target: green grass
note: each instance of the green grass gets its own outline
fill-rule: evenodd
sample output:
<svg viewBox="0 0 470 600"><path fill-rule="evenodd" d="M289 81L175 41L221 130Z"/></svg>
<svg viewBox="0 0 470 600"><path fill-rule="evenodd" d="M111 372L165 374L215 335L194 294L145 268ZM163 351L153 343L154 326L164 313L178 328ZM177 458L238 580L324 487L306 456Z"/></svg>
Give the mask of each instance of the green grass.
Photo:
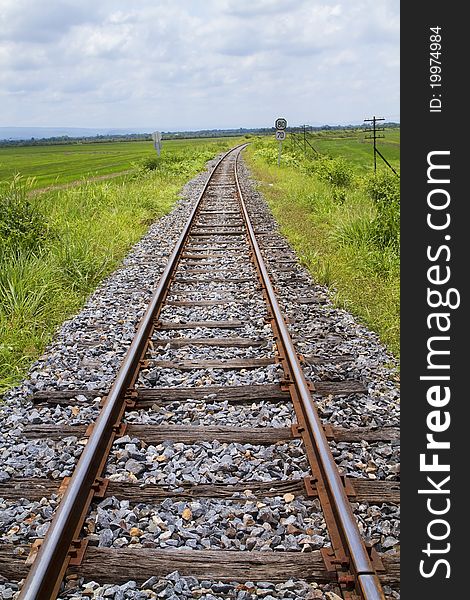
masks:
<svg viewBox="0 0 470 600"><path fill-rule="evenodd" d="M132 142L75 143L64 145L25 146L17 147L0 147L0 181L10 179L14 175L18 173L27 178L34 178L30 188L43 188L47 186L64 184L79 180L122 172L133 168L135 162L147 156L157 156L151 142L132 141ZM186 149L199 147L203 148L207 143L235 144L232 138L220 138L211 140L200 138L189 140L169 140L163 142L162 157L176 155Z"/></svg>
<svg viewBox="0 0 470 600"><path fill-rule="evenodd" d="M358 173L364 174L373 168L373 141L365 139L366 134L353 130L327 131L313 132L307 136L316 151L335 157L341 157L351 162ZM382 133L386 137L377 140L377 148L395 169L399 171L400 163L400 128L388 128ZM377 163L379 168L386 167L381 158L377 156ZM297 138L302 144L302 133Z"/></svg>
<svg viewBox="0 0 470 600"><path fill-rule="evenodd" d="M25 374L29 366L42 352L58 326L67 318L79 310L87 297L107 274L114 270L133 244L144 234L151 222L171 209L183 184L203 168L208 159L238 143L233 138L227 141L175 142L174 152L163 154L155 170L140 169L123 180L109 180L105 182L88 182L72 188L31 196L27 185L19 178L0 186L0 245L0 391L4 391L18 382Z"/></svg>
<svg viewBox="0 0 470 600"><path fill-rule="evenodd" d="M290 241L316 281L331 288L337 305L346 308L377 333L395 356L399 356L399 234L394 220L384 235L382 228L389 225L389 215L383 207L389 208L388 196L382 205L373 199L368 191L373 173L360 153L354 161L311 161L289 151L283 152L281 167L277 167L277 148L274 141L258 140L249 146L245 154L263 193L281 227L281 231ZM382 187L382 180L388 181L395 190L398 181L381 169L377 180ZM347 182L343 185L333 185L330 180L339 173L347 176L336 180Z"/></svg>

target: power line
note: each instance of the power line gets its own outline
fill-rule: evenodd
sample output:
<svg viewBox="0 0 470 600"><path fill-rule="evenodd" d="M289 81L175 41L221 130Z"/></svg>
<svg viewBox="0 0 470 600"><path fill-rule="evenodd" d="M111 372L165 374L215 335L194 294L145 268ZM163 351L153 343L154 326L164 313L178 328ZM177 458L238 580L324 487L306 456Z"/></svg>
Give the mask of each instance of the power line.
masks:
<svg viewBox="0 0 470 600"><path fill-rule="evenodd" d="M313 146L308 136L311 135L311 126L307 125L300 125L302 126L290 127L288 131L291 139L294 143L294 148L300 147L298 148L306 154L309 147L315 154L319 154L318 150Z"/></svg>

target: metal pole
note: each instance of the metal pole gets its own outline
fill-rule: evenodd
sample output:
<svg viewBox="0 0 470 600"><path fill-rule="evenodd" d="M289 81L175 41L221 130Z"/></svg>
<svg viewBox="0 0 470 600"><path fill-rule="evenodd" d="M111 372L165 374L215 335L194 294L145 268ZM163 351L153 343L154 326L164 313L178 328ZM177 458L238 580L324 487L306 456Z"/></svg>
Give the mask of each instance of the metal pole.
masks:
<svg viewBox="0 0 470 600"><path fill-rule="evenodd" d="M282 141L279 142L279 146L278 163L278 168L280 165L281 158L282 146Z"/></svg>
<svg viewBox="0 0 470 600"><path fill-rule="evenodd" d="M373 132L374 152L374 173L376 173L376 118L377 117L373 116Z"/></svg>
<svg viewBox="0 0 470 600"><path fill-rule="evenodd" d="M376 157L377 159L377 153L381 154L380 153L377 148L377 139L385 136L383 135L378 135L377 131L384 131L384 128L377 128L377 122L385 120L384 118L378 118L375 116L373 116L372 119L365 119L364 122L372 122L372 129L367 129L364 131L372 133L371 137L367 135L365 139L373 139L374 166L374 173L376 173L377 162Z"/></svg>

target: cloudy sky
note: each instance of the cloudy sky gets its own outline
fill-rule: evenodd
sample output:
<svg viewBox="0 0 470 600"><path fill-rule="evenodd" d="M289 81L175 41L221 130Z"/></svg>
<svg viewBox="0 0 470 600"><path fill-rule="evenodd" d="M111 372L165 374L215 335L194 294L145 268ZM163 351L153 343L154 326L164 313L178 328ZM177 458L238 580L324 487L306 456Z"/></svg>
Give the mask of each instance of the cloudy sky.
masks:
<svg viewBox="0 0 470 600"><path fill-rule="evenodd" d="M291 124L356 123L373 114L399 121L399 0L0 0L0 126L55 126L139 128L170 130L272 126L275 116L285 116Z"/></svg>

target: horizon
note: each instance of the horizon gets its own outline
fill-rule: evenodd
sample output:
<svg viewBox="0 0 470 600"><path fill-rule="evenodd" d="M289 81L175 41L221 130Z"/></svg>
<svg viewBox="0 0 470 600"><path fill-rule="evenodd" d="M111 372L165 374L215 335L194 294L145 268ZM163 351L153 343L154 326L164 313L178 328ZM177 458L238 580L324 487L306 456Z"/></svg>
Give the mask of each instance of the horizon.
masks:
<svg viewBox="0 0 470 600"><path fill-rule="evenodd" d="M0 126L0 141L27 141L37 137L31 133L50 132L39 139L47 139L55 137L67 137L71 139L85 137L87 132L92 137L102 135L148 135L155 131L155 127L151 128L138 127L134 128L130 127L123 127L119 128L111 127L87 127L65 126ZM201 129L159 129L163 134L196 133L210 131L237 131L266 130L274 129L274 124L270 126L242 127L213 127ZM340 123L304 124L288 125L288 128L297 128L305 125L317 129L332 127L332 128L351 127L361 127L365 125L364 123L354 122L348 123ZM396 125L400 125L400 121L390 120L386 120L384 124ZM13 135L7 135L6 132L10 132L11 134L23 132L24 137L20 137ZM77 135L71 135L65 132L77 132ZM78 132L83 132L80 136Z"/></svg>

